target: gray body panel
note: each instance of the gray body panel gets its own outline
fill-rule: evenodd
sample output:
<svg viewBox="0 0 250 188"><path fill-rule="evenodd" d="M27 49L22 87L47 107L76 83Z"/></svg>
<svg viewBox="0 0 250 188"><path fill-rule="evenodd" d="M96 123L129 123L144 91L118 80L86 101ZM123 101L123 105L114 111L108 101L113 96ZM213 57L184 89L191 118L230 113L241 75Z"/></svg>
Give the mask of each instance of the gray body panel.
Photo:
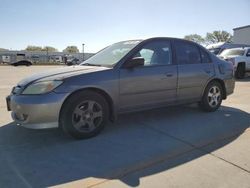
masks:
<svg viewBox="0 0 250 188"><path fill-rule="evenodd" d="M212 63L207 63L205 64L194 64L182 65L178 65L178 100L184 101L185 100L189 100L200 99L202 95L204 85L206 85L207 81L211 78L215 76L214 64Z"/></svg>
<svg viewBox="0 0 250 188"><path fill-rule="evenodd" d="M170 65L168 66L142 67L135 69L120 69L119 74L120 72L120 79L119 86L120 90L119 97L119 110L124 111L129 111L130 109L144 107L157 104L157 103L161 103L172 102L176 100L177 78L177 65ZM171 77L167 76L171 75Z"/></svg>
<svg viewBox="0 0 250 188"><path fill-rule="evenodd" d="M234 87L233 70L230 64L211 54L212 63L182 65L178 65L173 61L172 65L140 67L132 69L121 68L127 57L126 57L113 68L88 66L75 66L62 68L32 76L23 80L18 84L23 88L32 83L37 81L52 80L62 80L65 82L53 91L47 94L37 95L10 95L10 105L14 120L26 127L39 129L57 127L59 119L60 111L64 102L71 94L80 90L89 89L99 90L105 93L112 101L112 110L114 118L121 113L170 105L187 103L192 102L199 102L207 85L211 80L216 79L220 80L224 82L227 95L233 93ZM17 116L24 114L29 117L24 121L20 121Z"/></svg>

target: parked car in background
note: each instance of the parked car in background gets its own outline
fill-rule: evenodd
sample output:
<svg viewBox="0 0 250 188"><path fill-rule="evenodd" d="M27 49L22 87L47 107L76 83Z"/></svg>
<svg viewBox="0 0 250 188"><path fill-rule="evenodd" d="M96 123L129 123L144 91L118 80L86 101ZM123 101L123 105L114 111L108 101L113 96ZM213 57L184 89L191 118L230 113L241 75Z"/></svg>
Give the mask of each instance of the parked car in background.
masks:
<svg viewBox="0 0 250 188"><path fill-rule="evenodd" d="M125 41L113 44L98 53L78 66L73 66L61 68L34 75L23 80L14 87L10 95L6 98L8 111L12 111L12 117L18 124L28 128L38 129L58 127L62 128L65 132L78 139L93 137L99 133L104 127L108 120L114 121L118 114L172 105L176 105L190 103L198 103L201 109L208 112L216 111L220 107L222 100L227 98L227 96L233 93L235 84L233 76L233 68L232 64L220 59L206 50L205 48L193 42L180 39L168 38L151 38L153 39Z"/></svg>
<svg viewBox="0 0 250 188"><path fill-rule="evenodd" d="M220 55L225 49L229 49L239 47L249 47L249 45L241 44L228 43L224 42L218 42L220 43L211 44L206 47L210 52L216 55Z"/></svg>
<svg viewBox="0 0 250 188"><path fill-rule="evenodd" d="M232 62L234 66L235 70L235 77L239 79L241 79L245 77L245 73L248 72L250 72L250 47L247 47L243 48L236 48L224 50L220 55L219 57L223 58L224 60Z"/></svg>
<svg viewBox="0 0 250 188"><path fill-rule="evenodd" d="M55 62L60 63L64 62L63 61L63 60L62 56L56 56L55 58Z"/></svg>
<svg viewBox="0 0 250 188"><path fill-rule="evenodd" d="M21 66L25 65L23 66L28 66L32 65L32 62L29 60L27 60L27 57L25 53L17 53L16 56L16 61L8 63L13 66Z"/></svg>
<svg viewBox="0 0 250 188"><path fill-rule="evenodd" d="M10 65L15 66L31 66L32 64L30 61L26 60L22 60L12 63L10 63Z"/></svg>
<svg viewBox="0 0 250 188"><path fill-rule="evenodd" d="M40 58L38 55L32 55L30 58L33 64L35 64L39 62Z"/></svg>
<svg viewBox="0 0 250 188"><path fill-rule="evenodd" d="M2 58L2 63L5 64L5 63L8 64L11 62L11 57L7 55L3 55Z"/></svg>
<svg viewBox="0 0 250 188"><path fill-rule="evenodd" d="M81 61L77 58L72 57L68 57L67 59L67 63L65 63L69 66L74 65L78 65L80 62Z"/></svg>

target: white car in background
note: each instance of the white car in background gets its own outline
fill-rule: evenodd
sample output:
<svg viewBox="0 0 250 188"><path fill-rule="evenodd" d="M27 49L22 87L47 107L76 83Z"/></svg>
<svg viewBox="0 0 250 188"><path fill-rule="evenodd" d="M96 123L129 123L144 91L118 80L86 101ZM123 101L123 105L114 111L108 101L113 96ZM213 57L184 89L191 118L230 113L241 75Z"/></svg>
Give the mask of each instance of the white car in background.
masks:
<svg viewBox="0 0 250 188"><path fill-rule="evenodd" d="M221 42L217 43L211 44L206 47L210 52L216 55L220 55L224 50L229 49L243 47L250 47L250 45L243 44L239 44L224 42Z"/></svg>
<svg viewBox="0 0 250 188"><path fill-rule="evenodd" d="M5 63L9 64L11 61L11 57L6 55L3 55L2 58L2 62Z"/></svg>
<svg viewBox="0 0 250 188"><path fill-rule="evenodd" d="M244 48L239 48L227 49L222 52L219 56L220 57L227 61L229 61L233 63L235 70L235 77L239 79L243 79L245 75L246 72L250 72L250 47L242 47Z"/></svg>

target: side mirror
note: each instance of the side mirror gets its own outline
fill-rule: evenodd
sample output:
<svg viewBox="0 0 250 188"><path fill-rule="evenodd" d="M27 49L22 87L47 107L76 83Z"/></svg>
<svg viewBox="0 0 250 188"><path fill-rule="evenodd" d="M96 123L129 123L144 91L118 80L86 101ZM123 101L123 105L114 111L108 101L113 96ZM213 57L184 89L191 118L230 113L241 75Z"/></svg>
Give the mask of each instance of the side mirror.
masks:
<svg viewBox="0 0 250 188"><path fill-rule="evenodd" d="M125 63L125 68L134 68L139 66L143 66L145 61L146 60L142 57L134 57L134 58L130 60Z"/></svg>

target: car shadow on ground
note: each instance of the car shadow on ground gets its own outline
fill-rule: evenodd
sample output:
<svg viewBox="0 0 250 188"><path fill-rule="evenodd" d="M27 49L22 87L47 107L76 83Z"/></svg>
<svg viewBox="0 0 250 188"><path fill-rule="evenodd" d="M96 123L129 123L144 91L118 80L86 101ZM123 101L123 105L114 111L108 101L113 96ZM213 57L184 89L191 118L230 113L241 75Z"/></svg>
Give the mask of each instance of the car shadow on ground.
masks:
<svg viewBox="0 0 250 188"><path fill-rule="evenodd" d="M122 115L116 123L108 125L103 133L94 138L86 140L75 140L66 136L56 129L46 130L31 130L16 126L11 123L0 128L0 187L45 187L59 185L81 179L83 186L98 184L98 180L89 182L84 180L91 178L108 179L118 179L131 186L137 186L141 183L139 178L161 172L183 164L196 159L206 154L224 146L233 141L249 127L250 123L250 114L234 108L224 106L216 112L212 113L205 113L193 106L183 106L179 107L164 108L136 113ZM148 170L142 175L134 175L132 179L125 176L128 174L162 162L169 161L168 165L164 165L154 170ZM202 147L212 145L208 151L201 149ZM197 149L200 151L190 155L186 154Z"/></svg>
<svg viewBox="0 0 250 188"><path fill-rule="evenodd" d="M249 82L250 80L250 73L246 73L245 77L242 79L236 79L236 82Z"/></svg>

